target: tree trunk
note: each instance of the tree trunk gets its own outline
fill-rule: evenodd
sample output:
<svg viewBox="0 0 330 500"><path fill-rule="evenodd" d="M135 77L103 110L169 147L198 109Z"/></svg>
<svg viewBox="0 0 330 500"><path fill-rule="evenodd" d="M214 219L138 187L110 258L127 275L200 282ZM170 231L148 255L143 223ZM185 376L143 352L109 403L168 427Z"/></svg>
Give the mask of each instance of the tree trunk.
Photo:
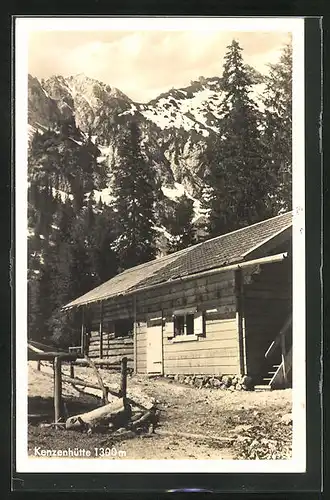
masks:
<svg viewBox="0 0 330 500"><path fill-rule="evenodd" d="M67 418L66 429L82 429L105 425L112 423L114 428L125 427L130 419L131 413L131 406L128 404L124 405L123 400L119 400L85 413Z"/></svg>

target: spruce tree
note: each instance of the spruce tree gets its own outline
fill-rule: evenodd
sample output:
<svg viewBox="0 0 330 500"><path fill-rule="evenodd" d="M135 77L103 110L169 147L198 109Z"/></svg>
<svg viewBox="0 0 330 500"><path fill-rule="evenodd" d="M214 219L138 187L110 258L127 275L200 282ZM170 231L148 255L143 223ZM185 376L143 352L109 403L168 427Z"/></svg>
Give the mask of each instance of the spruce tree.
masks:
<svg viewBox="0 0 330 500"><path fill-rule="evenodd" d="M220 111L222 116L219 122L219 134L210 139L208 155L209 159L209 170L206 181L212 191L208 205L209 213L209 236L216 236L245 226L266 218L270 215L269 198L270 181L266 166L266 153L261 138L260 130L261 116L256 104L250 95L255 82L250 68L245 65L242 56L242 50L237 41L233 40L226 53L221 84L224 97Z"/></svg>
<svg viewBox="0 0 330 500"><path fill-rule="evenodd" d="M273 177L274 189L272 201L276 212L280 210L291 210L292 206L292 44L287 44L283 49L278 63L269 65L270 71L266 78L266 82L263 100L265 107L265 127L264 136L269 158L270 169Z"/></svg>
<svg viewBox="0 0 330 500"><path fill-rule="evenodd" d="M172 253L188 247L192 245L196 242L195 233L195 228L193 223L194 211L193 201L184 194L175 204L173 215L168 219L166 228L173 237L169 243L168 253Z"/></svg>
<svg viewBox="0 0 330 500"><path fill-rule="evenodd" d="M91 254L92 264L98 284L101 284L118 273L118 258L117 254L112 247L117 235L115 214L112 208L104 204L102 210L95 217L94 227L91 230ZM100 201L97 206L100 207Z"/></svg>
<svg viewBox="0 0 330 500"><path fill-rule="evenodd" d="M116 215L118 227L118 236L113 246L119 258L119 266L121 270L149 261L155 257L154 212L154 176L151 169L142 156L140 145L140 132L136 122L132 120L123 132L118 149L119 158L113 168L113 178L112 191L115 200L112 205Z"/></svg>
<svg viewBox="0 0 330 500"><path fill-rule="evenodd" d="M96 184L103 189L105 174L103 166L99 169L97 165L97 158L99 151L92 142L90 136L86 139L76 126L73 120L64 120L58 124L57 131L47 131L43 134L36 133L31 143L29 154L29 179L28 212L30 236L29 241L29 335L33 338L55 337L59 339L66 337L73 318L62 314L60 309L64 304L89 290L98 282L93 267L90 237L95 221L93 191ZM66 200L62 202L59 190L68 193ZM85 192L91 192L89 199L85 201Z"/></svg>

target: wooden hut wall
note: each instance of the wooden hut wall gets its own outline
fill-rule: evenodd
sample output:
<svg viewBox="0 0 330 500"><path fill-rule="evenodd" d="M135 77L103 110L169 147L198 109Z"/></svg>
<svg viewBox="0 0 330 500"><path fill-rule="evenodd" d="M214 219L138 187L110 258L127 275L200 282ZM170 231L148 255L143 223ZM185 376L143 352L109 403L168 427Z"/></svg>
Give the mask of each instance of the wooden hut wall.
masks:
<svg viewBox="0 0 330 500"><path fill-rule="evenodd" d="M136 352L136 369L138 373L147 373L147 323L144 321L137 321L136 328L136 343L137 347Z"/></svg>
<svg viewBox="0 0 330 500"><path fill-rule="evenodd" d="M125 356L129 358L128 367L133 368L134 366L133 358L134 354L133 334L122 336L116 336L115 327L116 320L125 319L133 319L133 305L131 297L122 297L115 300L108 300L98 303L92 304L89 308L91 312L91 322L92 326L91 331L88 354L92 358L106 358L115 363L120 362L121 358ZM100 330L101 316L102 318L102 350L101 347L101 335Z"/></svg>
<svg viewBox="0 0 330 500"><path fill-rule="evenodd" d="M291 261L288 259L282 262L265 265L260 267L260 272L249 277L249 271L245 269L244 300L245 334L247 369L248 374L256 378L263 374L266 367L265 357L264 355L271 343L276 337L283 326L288 316L292 309L292 278ZM280 353L278 359L274 359L274 363L280 363Z"/></svg>
<svg viewBox="0 0 330 500"><path fill-rule="evenodd" d="M147 336L146 315L158 314L161 309L164 320L163 329L163 351L164 373L169 374L183 373L188 374L237 374L239 366L238 336L236 314L235 275L232 270L207 277L203 277L154 289L137 295L137 318L138 322L137 335L137 371L144 374L147 369ZM199 336L196 340L177 342L173 337L173 312L178 309L182 309L197 306L197 311L204 311L204 334ZM218 309L207 314L206 310Z"/></svg>

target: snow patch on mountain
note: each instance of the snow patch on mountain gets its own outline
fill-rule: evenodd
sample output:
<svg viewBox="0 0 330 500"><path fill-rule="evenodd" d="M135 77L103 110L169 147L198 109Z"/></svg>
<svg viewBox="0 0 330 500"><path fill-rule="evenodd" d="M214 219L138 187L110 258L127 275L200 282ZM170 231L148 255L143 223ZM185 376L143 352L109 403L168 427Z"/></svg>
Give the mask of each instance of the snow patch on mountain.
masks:
<svg viewBox="0 0 330 500"><path fill-rule="evenodd" d="M183 185L179 183L175 182L173 187L162 186L161 189L164 195L165 196L170 199L174 201L181 197L182 196L186 193L186 191Z"/></svg>

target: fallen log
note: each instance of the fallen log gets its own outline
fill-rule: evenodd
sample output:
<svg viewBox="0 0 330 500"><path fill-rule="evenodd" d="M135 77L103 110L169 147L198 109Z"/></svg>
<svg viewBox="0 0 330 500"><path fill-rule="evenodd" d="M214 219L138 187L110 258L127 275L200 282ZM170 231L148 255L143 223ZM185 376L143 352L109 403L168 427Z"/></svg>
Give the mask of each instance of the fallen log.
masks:
<svg viewBox="0 0 330 500"><path fill-rule="evenodd" d="M151 411L149 411L143 415L139 418L131 423L131 428L134 429L135 429L140 426L149 422L150 424L152 419L154 419L155 413Z"/></svg>
<svg viewBox="0 0 330 500"><path fill-rule="evenodd" d="M194 434L190 433L180 432L167 431L162 429L158 429L156 433L157 434L165 436L181 437L198 441L204 441L206 440L216 442L226 443L230 444L235 440L234 438L230 438L217 436L211 436L199 434Z"/></svg>
<svg viewBox="0 0 330 500"><path fill-rule="evenodd" d="M139 418L133 420L133 418L131 419L130 428L133 430L137 430L138 428L142 428L147 427L147 425L151 428L151 432L154 432L159 419L159 413L156 408L157 407L153 407Z"/></svg>
<svg viewBox="0 0 330 500"><path fill-rule="evenodd" d="M70 417L66 421L66 429L83 429L106 425L112 424L113 428L124 427L127 425L131 416L131 407L126 401L126 405L122 400L119 400L100 407L88 412Z"/></svg>

